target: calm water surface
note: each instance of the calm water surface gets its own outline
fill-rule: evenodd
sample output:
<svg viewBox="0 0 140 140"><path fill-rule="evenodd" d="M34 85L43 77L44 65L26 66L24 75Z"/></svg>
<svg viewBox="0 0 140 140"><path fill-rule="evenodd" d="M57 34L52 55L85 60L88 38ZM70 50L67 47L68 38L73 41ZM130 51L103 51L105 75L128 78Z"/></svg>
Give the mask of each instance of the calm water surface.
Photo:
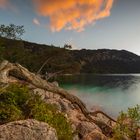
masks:
<svg viewBox="0 0 140 140"><path fill-rule="evenodd" d="M136 104L140 104L140 75L138 74L124 75L94 75L88 74L86 75L72 75L62 76L58 78L58 80L60 84L60 86L66 89L71 93L79 97L87 106L90 110L100 109L109 114L113 117L116 117L121 110L125 111L128 107L132 107L136 105Z"/></svg>

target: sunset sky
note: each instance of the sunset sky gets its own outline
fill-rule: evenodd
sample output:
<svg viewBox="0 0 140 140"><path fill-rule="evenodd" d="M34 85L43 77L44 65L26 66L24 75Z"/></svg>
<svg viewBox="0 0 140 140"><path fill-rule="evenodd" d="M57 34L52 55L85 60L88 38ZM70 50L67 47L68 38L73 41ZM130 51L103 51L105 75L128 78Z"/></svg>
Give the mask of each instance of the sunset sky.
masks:
<svg viewBox="0 0 140 140"><path fill-rule="evenodd" d="M123 49L131 51L140 55L140 0L0 0L0 24L7 24L13 23L17 25L24 25L26 32L23 38L28 41L35 42L43 44L52 44L58 46L62 46L66 43L70 44L76 49L80 49L84 48L89 49L99 49L103 48L116 49Z"/></svg>

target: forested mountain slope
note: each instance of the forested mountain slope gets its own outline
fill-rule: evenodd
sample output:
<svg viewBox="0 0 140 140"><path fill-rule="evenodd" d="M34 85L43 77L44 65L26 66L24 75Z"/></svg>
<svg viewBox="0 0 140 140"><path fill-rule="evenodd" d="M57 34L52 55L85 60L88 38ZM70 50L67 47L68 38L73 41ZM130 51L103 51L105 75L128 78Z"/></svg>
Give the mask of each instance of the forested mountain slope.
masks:
<svg viewBox="0 0 140 140"><path fill-rule="evenodd" d="M44 62L46 62L46 64L42 70L42 73L49 72L54 72L61 71L61 73L115 73L140 73L140 56L125 50L110 50L106 49L94 50L88 50L84 49L80 50L67 50L63 48L53 46L37 44L19 40L19 41L7 39L5 38L0 38L0 59L4 59L8 60L12 62L17 62L28 68L30 70L34 72L37 72Z"/></svg>

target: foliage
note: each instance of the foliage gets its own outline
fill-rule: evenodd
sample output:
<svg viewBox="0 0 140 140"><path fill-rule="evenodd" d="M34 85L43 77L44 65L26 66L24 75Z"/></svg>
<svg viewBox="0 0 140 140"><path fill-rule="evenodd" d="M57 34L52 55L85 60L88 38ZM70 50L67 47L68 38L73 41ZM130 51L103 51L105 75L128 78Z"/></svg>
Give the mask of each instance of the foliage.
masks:
<svg viewBox="0 0 140 140"><path fill-rule="evenodd" d="M0 89L0 124L6 123L12 121L23 119L34 119L48 123L48 124L56 129L58 137L59 140L65 140L63 139L71 140L72 138L72 133L71 126L63 114L62 114L57 111L57 107L54 105L48 104L43 101L42 100L39 95L36 95L30 92L30 91L26 86L15 84L17 85L13 84L4 89Z"/></svg>
<svg viewBox="0 0 140 140"><path fill-rule="evenodd" d="M5 37L11 39L21 39L21 36L25 33L24 26L17 26L13 24L10 24L7 26L3 24L1 25L0 26L0 35L1 37Z"/></svg>
<svg viewBox="0 0 140 140"><path fill-rule="evenodd" d="M21 40L13 40L4 38L0 38L0 44L4 44L3 45L5 48L2 53L3 60L4 59L8 60L11 62L15 63L15 62L19 63L33 72L37 72L48 58L49 60L45 66L43 68L41 72L41 74L45 74L47 70L48 73L54 73L59 71L63 71L63 73L78 73L79 71L79 63L74 61L70 54L70 51L63 48L53 47L52 47L45 45L41 45L33 43L26 42ZM1 53L0 51L0 55L1 57ZM51 58L53 59L49 59L49 58Z"/></svg>
<svg viewBox="0 0 140 140"><path fill-rule="evenodd" d="M128 111L126 113L122 112L120 114L117 120L117 123L114 129L114 140L122 140L124 139L124 135L125 136L131 139L136 139L136 132L137 130L140 126L140 107L138 104L136 107L132 108L128 108Z"/></svg>
<svg viewBox="0 0 140 140"><path fill-rule="evenodd" d="M34 43L27 42L22 40L14 40L3 38L0 37L0 43L4 48L2 52L0 50L0 55L2 58L14 63L16 62L19 63L33 72L37 72L46 61L50 58L52 58L43 68L40 74L45 74L46 72L50 73L54 73L60 71L64 71L60 73L66 74L89 73L139 73L140 71L140 57L132 53L126 51L120 50L122 51L112 50L85 50L87 49L79 50L70 50L62 48L54 47L55 46L52 47L48 45L42 45Z"/></svg>
<svg viewBox="0 0 140 140"><path fill-rule="evenodd" d="M0 41L0 60L3 60L3 54L5 47Z"/></svg>
<svg viewBox="0 0 140 140"><path fill-rule="evenodd" d="M3 90L1 91L0 89L0 124L16 120L23 119L24 117L22 110L22 108L24 104L28 99L30 96L28 89L25 87L20 87L17 85L12 85Z"/></svg>
<svg viewBox="0 0 140 140"><path fill-rule="evenodd" d="M72 46L68 44L65 44L64 47L64 49L72 49Z"/></svg>
<svg viewBox="0 0 140 140"><path fill-rule="evenodd" d="M9 105L11 104L4 104L3 102L1 103L0 104L0 124L1 124L13 121L17 120L22 119L22 111L14 105L13 104Z"/></svg>

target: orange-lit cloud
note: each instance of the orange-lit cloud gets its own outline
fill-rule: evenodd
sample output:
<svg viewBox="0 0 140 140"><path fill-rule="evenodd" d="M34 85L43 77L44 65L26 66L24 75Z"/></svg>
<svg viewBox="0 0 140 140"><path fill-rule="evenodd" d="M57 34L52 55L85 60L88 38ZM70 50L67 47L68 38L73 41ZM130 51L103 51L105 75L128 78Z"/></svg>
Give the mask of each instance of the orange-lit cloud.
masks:
<svg viewBox="0 0 140 140"><path fill-rule="evenodd" d="M8 0L0 0L0 8L6 8L9 2Z"/></svg>
<svg viewBox="0 0 140 140"><path fill-rule="evenodd" d="M12 1L8 0L0 0L0 8L5 9L11 10L12 11L16 13L18 13L18 10L16 6L12 4Z"/></svg>
<svg viewBox="0 0 140 140"><path fill-rule="evenodd" d="M40 23L38 19L34 18L33 21L34 24L36 25L40 25Z"/></svg>
<svg viewBox="0 0 140 140"><path fill-rule="evenodd" d="M92 24L96 21L98 20L109 16L113 3L114 0L33 0L33 1L35 4L36 9L39 15L46 17L49 17L50 23L50 27L52 31L59 31L63 29L69 30L73 30L80 31L84 30L85 26Z"/></svg>

